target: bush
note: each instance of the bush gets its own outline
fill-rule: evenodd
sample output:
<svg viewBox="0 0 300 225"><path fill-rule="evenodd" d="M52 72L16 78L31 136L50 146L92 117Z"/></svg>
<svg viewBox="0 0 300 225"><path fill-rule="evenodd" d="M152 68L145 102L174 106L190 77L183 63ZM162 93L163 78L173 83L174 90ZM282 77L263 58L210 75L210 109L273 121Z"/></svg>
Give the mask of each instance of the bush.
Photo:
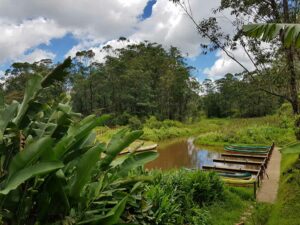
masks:
<svg viewBox="0 0 300 225"><path fill-rule="evenodd" d="M60 78L65 62L45 77L34 75L28 81L22 103L13 101L9 106L0 101L0 156L1 160L0 171L0 224L97 224L118 224L125 208L132 204L134 197L141 195L141 186L151 179L143 177L131 176L130 171L158 157L156 152L145 152L129 154L116 158L121 151L142 135L142 131L129 132L126 128L112 136L110 142L106 145L95 140L94 128L101 125L108 119L107 115L99 117L91 115L80 120L79 115L73 112L70 103L70 99L67 95L59 102L43 103L36 97L57 78Z"/></svg>
<svg viewBox="0 0 300 225"><path fill-rule="evenodd" d="M202 224L204 225L209 224L210 216L208 212L200 207L205 205L209 205L215 202L222 200L224 196L224 188L223 184L217 175L213 173L209 173L201 171L194 171L179 170L165 173L155 173L154 183L147 188L145 198L147 205L151 206L151 210L153 217L151 221L148 221L148 224L192 224L197 225Z"/></svg>
<svg viewBox="0 0 300 225"><path fill-rule="evenodd" d="M158 121L155 116L150 116L145 122L145 127L147 127L151 129L160 129L162 126L162 122Z"/></svg>
<svg viewBox="0 0 300 225"><path fill-rule="evenodd" d="M142 123L138 117L137 116L133 116L129 118L128 123L129 128L133 130L141 130L143 127Z"/></svg>
<svg viewBox="0 0 300 225"><path fill-rule="evenodd" d="M252 224L255 225L267 225L268 221L269 220L272 208L272 206L268 204L262 203L257 203L254 208L254 210L252 214L251 215Z"/></svg>

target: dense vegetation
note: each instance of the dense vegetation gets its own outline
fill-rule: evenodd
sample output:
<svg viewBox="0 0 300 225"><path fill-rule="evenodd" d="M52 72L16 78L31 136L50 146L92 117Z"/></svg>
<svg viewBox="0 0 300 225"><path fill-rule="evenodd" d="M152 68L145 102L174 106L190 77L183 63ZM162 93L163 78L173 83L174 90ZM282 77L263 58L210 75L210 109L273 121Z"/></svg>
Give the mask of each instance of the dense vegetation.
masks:
<svg viewBox="0 0 300 225"><path fill-rule="evenodd" d="M280 146L285 146L300 139L299 80L299 30L297 25L285 27L277 23L299 23L299 1L259 1L223 0L213 13L230 11L235 34L224 33L215 14L197 23L193 17L192 10L185 1L172 0L181 7L195 25L200 36L210 41L202 46L203 52L221 50L244 70L239 74L224 74L223 78L214 81L207 79L202 82L193 77L193 68L189 67L177 47L164 48L159 44L146 41L134 44L124 38L118 40L124 44L124 48L116 49L108 45L101 50L106 56L103 62L97 61L97 54L91 50L77 52L76 56L58 66L48 59L33 63L13 63L6 73L6 77L0 91L0 223L9 224L164 224L232 224L238 221L242 213L252 200L248 190L225 187L216 174L183 170L164 172L158 171L146 172L141 166L158 156L156 152L133 153L116 158L118 154L136 140L159 142L170 138L194 136L196 144L223 145L227 143L268 144L274 142ZM256 204L249 224L298 224L299 204L299 143L283 149L282 171L278 200L275 205ZM244 50L254 69L250 71L243 61L239 61L231 51L239 47ZM243 31L243 27L250 17L255 23L266 22L275 24L250 26ZM269 42L266 49L266 43L261 42L259 38ZM113 115L109 120L105 113ZM245 34L254 37L249 39Z"/></svg>

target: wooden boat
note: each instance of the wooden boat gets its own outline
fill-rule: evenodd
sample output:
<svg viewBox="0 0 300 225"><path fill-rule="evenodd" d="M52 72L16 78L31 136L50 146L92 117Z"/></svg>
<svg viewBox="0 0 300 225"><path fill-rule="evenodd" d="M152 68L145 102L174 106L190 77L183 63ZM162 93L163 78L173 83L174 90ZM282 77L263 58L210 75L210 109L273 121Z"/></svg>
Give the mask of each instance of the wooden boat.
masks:
<svg viewBox="0 0 300 225"><path fill-rule="evenodd" d="M251 178L252 176L252 174L248 172L242 173L226 172L219 173L221 172L217 173L217 174L223 178L227 178L240 179L246 180Z"/></svg>
<svg viewBox="0 0 300 225"><path fill-rule="evenodd" d="M252 149L254 150L242 149L232 148L228 146L224 146L224 150L229 152L236 153L254 154L266 154L270 151L268 150L260 150Z"/></svg>
<svg viewBox="0 0 300 225"><path fill-rule="evenodd" d="M242 150L270 150L272 146L248 146L240 145L236 145L230 144L232 145L227 145L228 147Z"/></svg>
<svg viewBox="0 0 300 225"><path fill-rule="evenodd" d="M158 146L158 144L152 144L154 145L143 146L138 148L137 151L144 151L153 150L157 148Z"/></svg>
<svg viewBox="0 0 300 225"><path fill-rule="evenodd" d="M148 151L155 150L158 146L158 144L154 144L145 146L138 147L137 149L129 148L131 147L127 148L118 154L121 155L126 154L136 151L134 152L139 152Z"/></svg>
<svg viewBox="0 0 300 225"><path fill-rule="evenodd" d="M252 183L256 182L256 178L255 177L251 177L251 178L247 180L239 179L226 178L222 178L223 181L228 184L254 184Z"/></svg>

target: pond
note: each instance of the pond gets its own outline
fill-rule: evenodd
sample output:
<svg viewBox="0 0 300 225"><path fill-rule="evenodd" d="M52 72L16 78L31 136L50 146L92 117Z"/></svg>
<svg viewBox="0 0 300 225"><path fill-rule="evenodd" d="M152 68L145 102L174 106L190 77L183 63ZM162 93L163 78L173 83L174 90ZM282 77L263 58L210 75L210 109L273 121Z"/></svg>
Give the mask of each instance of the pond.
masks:
<svg viewBox="0 0 300 225"><path fill-rule="evenodd" d="M170 144L164 144L157 149L159 156L157 159L147 164L146 167L148 169L155 169L168 170L176 168L197 168L201 169L203 165L210 165L223 166L237 168L244 168L255 169L259 167L251 165L245 165L222 163L217 163L213 162L213 159L220 158L225 158L220 155L225 152L222 147L218 147L198 146L194 145L193 138L190 138L186 140L180 140L173 142Z"/></svg>

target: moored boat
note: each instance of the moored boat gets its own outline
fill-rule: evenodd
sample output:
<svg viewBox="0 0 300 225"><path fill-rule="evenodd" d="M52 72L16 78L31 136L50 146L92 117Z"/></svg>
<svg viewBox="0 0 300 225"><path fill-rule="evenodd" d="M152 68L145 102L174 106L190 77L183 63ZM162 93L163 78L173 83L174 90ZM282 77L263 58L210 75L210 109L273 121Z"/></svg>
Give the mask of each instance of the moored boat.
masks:
<svg viewBox="0 0 300 225"><path fill-rule="evenodd" d="M241 149L233 148L228 146L224 146L224 150L227 151L234 153L238 153L253 154L266 154L270 151L268 150L261 150L263 149L259 150L254 149L250 150L246 149Z"/></svg>
<svg viewBox="0 0 300 225"><path fill-rule="evenodd" d="M252 183L256 182L256 178L255 177L251 177L251 178L246 180L242 179L238 179L226 178L222 178L223 181L228 184L254 184Z"/></svg>
<svg viewBox="0 0 300 225"><path fill-rule="evenodd" d="M251 146L239 145L231 144L226 146L229 146L227 147L243 150L270 150L272 146Z"/></svg>
<svg viewBox="0 0 300 225"><path fill-rule="evenodd" d="M220 173L216 173L223 178L241 179L246 180L251 178L252 176L252 174L248 172L242 173L226 172L218 172Z"/></svg>

